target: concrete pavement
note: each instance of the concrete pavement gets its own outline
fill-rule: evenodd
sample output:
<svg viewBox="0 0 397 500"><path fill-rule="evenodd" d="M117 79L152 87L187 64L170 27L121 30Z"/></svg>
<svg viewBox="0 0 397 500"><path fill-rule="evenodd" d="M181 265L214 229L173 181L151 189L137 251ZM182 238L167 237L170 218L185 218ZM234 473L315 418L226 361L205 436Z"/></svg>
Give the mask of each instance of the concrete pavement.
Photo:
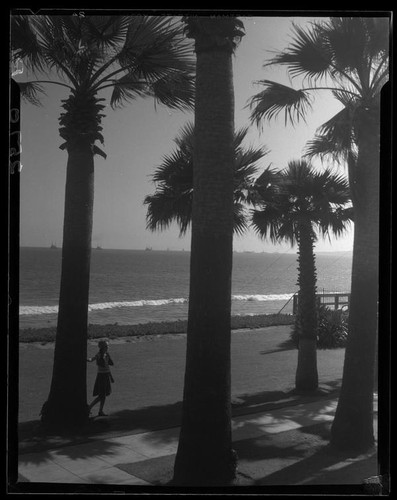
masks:
<svg viewBox="0 0 397 500"><path fill-rule="evenodd" d="M326 441L324 433L333 419L338 397L334 394L329 397L263 411L255 411L234 417L232 421L233 431L233 444L239 457L239 468L244 485L279 484L361 484L369 477L378 475L376 451L364 455L348 458L323 452ZM172 477L173 464L178 443L179 426L155 431L121 435L91 436L85 442L20 454L18 458L18 482L77 485L114 485L118 487L129 486L164 486Z"/></svg>

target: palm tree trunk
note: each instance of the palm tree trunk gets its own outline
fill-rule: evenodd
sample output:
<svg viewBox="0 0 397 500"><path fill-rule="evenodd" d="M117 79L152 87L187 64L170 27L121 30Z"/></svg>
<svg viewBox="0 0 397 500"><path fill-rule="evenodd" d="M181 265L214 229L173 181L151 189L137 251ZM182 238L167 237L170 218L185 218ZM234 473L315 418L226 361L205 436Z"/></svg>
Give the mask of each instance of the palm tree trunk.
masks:
<svg viewBox="0 0 397 500"><path fill-rule="evenodd" d="M354 220L355 226L354 237L350 308L349 313L349 328L344 365L342 386L334 421L332 426L331 443L341 449L351 449L364 450L370 448L374 442L373 419L373 401L375 358L378 318L378 281L379 245L379 118L376 113L370 122L364 122L359 130L358 155L356 171L356 193L354 207Z"/></svg>
<svg viewBox="0 0 397 500"><path fill-rule="evenodd" d="M212 484L226 484L235 477L236 459L232 446L231 425L231 377L230 373L232 241L233 223L233 160L234 103L231 50L224 47L217 47L206 51L197 51L194 165L194 177L188 330L181 433L176 457L173 482L179 485L200 486Z"/></svg>
<svg viewBox="0 0 397 500"><path fill-rule="evenodd" d="M299 248L299 275L298 282L299 286L298 299L298 314L297 323L299 335L298 356L298 360L295 381L295 385L296 391L300 392L315 391L318 387L317 352L317 329L318 325L316 297L316 279L315 260L313 248L313 236L312 229L310 224L300 224L298 240Z"/></svg>
<svg viewBox="0 0 397 500"><path fill-rule="evenodd" d="M61 280L58 318L52 379L49 397L43 408L42 421L49 426L63 428L80 425L86 421L88 415L86 386L87 342L87 326L92 225L93 215L94 183L94 163L92 150L89 141L81 139L68 148L68 157L66 181Z"/></svg>

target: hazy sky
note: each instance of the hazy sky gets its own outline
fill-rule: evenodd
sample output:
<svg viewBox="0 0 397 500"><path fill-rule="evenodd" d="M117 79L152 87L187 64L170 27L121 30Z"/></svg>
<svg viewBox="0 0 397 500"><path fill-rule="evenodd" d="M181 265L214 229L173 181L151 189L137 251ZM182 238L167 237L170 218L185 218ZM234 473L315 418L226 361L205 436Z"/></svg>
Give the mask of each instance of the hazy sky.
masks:
<svg viewBox="0 0 397 500"><path fill-rule="evenodd" d="M109 104L104 111L106 115L102 122L107 159L96 156L93 246L98 244L105 248L136 249L146 248L179 250L190 248L190 233L181 239L176 225L165 231L153 233L146 230L146 208L143 204L144 197L154 192L155 187L151 180L154 169L162 162L162 157L174 149L174 139L184 122L193 120L193 113L170 111L161 105L155 109L152 99L137 99L122 109L112 110ZM53 242L61 247L67 153L58 148L63 141L59 135L60 100L66 98L68 90L54 85L47 85L41 108L26 103L22 104L22 162L20 202L20 241L22 246L48 246ZM236 128L249 124L249 111L246 107L248 99L262 89L253 82L262 79L268 79L290 84L285 68L269 67L263 69L263 63L272 55L271 51L284 49L291 40L292 20L303 26L310 18L298 17L242 17L246 33L236 51L234 59L235 113ZM312 138L317 128L339 110L340 106L329 93L319 91L306 121L294 126L285 126L282 113L276 121L265 123L261 132L253 125L248 135L247 144L264 145L271 151L262 161L259 173L270 164L277 169L284 168L291 159L300 159L305 142ZM240 251L287 251L288 245L273 245L260 239L252 232L234 238L234 249ZM319 240L316 247L318 251L352 250L352 230L345 238L330 242ZM15 78L18 82L27 78L25 73ZM341 173L348 174L342 168Z"/></svg>

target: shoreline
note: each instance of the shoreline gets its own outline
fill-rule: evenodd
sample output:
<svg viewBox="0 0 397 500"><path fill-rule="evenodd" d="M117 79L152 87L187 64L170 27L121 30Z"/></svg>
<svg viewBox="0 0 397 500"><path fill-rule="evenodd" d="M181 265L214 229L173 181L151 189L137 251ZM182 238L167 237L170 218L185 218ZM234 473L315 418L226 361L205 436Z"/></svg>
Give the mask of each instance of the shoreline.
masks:
<svg viewBox="0 0 397 500"><path fill-rule="evenodd" d="M88 324L88 340L103 338L114 339L125 337L137 337L149 335L161 335L186 333L187 329L187 320L175 320L177 321L154 322L135 324ZM262 314L264 315L244 316L232 316L231 321L231 330L246 329L253 329L271 326L288 325L292 325L295 317L291 314ZM19 342L25 343L40 342L54 342L56 334L56 326L44 327L20 328L19 333Z"/></svg>

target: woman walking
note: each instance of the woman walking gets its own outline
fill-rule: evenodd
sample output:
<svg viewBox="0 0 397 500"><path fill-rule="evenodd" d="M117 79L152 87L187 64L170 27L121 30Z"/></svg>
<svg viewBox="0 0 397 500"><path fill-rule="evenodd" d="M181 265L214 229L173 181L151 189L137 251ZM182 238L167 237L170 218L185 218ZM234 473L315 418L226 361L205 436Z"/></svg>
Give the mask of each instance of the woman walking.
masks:
<svg viewBox="0 0 397 500"><path fill-rule="evenodd" d="M104 404L107 396L109 396L111 392L111 385L114 381L109 366L113 366L114 364L108 352L108 342L104 340L100 340L98 343L99 352L94 356L86 360L89 362L96 361L98 371L94 386L93 393L96 397L89 406L90 411L98 402L100 403L98 416L108 416L103 411Z"/></svg>

